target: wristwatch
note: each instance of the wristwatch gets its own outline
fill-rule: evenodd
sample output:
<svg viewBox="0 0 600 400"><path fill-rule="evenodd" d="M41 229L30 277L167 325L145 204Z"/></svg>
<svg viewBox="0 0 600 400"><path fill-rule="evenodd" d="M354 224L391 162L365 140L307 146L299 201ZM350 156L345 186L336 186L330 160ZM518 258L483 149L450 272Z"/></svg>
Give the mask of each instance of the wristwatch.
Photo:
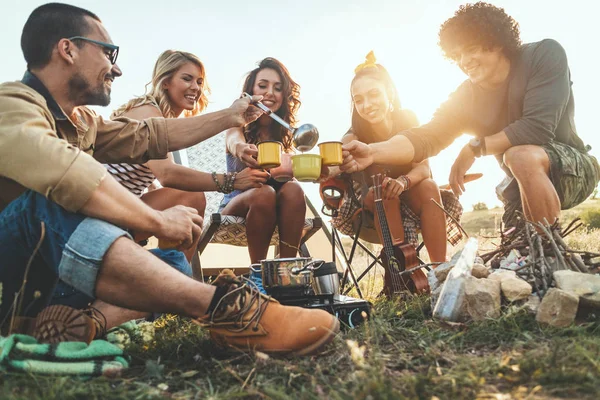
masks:
<svg viewBox="0 0 600 400"><path fill-rule="evenodd" d="M485 138L474 138L470 140L468 144L471 149L473 152L475 157L478 158L483 155L485 155Z"/></svg>

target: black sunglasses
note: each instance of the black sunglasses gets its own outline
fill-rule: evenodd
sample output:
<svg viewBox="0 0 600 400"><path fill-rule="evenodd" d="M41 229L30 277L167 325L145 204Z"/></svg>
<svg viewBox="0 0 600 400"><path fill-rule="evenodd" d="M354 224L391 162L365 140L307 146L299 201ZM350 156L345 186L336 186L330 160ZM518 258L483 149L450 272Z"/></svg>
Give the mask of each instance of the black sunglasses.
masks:
<svg viewBox="0 0 600 400"><path fill-rule="evenodd" d="M103 42L90 39L85 37L79 36L75 36L67 39L70 40L81 40L95 44L100 46L110 51L111 52L106 54L107 57L113 65L116 63L119 51L119 46L114 45Z"/></svg>

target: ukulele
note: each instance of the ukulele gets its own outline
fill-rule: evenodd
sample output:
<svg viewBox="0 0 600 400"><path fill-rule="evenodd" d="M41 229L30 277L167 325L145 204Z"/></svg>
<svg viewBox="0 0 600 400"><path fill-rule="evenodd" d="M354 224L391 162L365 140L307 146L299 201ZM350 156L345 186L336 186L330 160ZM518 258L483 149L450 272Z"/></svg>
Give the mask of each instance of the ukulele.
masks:
<svg viewBox="0 0 600 400"><path fill-rule="evenodd" d="M379 173L372 176L373 182L374 210L377 231L383 247L381 253L381 257L385 272L383 292L387 298L392 298L406 291L417 294L430 292L427 277L420 267L415 247L411 244L404 241L404 231L400 214L400 197L390 200L382 200L382 182L385 175Z"/></svg>

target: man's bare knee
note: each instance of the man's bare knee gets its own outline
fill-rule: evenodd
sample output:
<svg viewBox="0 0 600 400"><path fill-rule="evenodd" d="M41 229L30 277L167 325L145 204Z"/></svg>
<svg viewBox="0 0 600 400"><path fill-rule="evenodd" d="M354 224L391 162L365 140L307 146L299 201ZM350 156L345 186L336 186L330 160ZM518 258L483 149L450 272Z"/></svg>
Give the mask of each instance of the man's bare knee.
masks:
<svg viewBox="0 0 600 400"><path fill-rule="evenodd" d="M549 174L550 161L547 154L542 147L534 145L522 145L509 148L503 155L503 162L511 171L514 176L518 179L534 175L537 173Z"/></svg>

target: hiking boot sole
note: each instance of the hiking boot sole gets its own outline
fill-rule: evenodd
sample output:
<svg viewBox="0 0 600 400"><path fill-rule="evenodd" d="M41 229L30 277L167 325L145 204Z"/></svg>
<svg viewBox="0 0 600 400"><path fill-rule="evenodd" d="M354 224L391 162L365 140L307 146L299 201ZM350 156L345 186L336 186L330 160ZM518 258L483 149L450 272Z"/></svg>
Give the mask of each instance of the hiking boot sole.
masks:
<svg viewBox="0 0 600 400"><path fill-rule="evenodd" d="M62 305L54 305L46 308L39 313L36 319L36 323L32 335L41 343L57 343L70 341L75 342L84 342L89 344L93 339L96 332L96 328L92 319L80 310Z"/></svg>

